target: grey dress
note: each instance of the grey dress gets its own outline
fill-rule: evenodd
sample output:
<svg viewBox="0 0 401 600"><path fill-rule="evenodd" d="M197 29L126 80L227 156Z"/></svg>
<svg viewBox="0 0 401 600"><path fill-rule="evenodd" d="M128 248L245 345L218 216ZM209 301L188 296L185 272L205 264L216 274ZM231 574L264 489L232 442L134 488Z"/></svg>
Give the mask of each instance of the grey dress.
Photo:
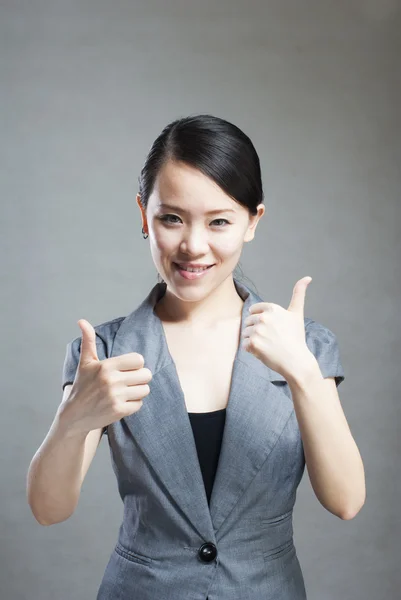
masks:
<svg viewBox="0 0 401 600"><path fill-rule="evenodd" d="M198 458L194 437L175 365L169 352L162 324L152 309L166 291L166 283L157 283L142 303L131 314L95 326L98 356L100 360L130 352L140 352L144 358L144 365L151 370L150 392L138 412L111 424L106 429L113 468L123 505L123 519L97 594L97 600L258 600L306 600L306 593L301 568L293 541L293 511L297 489L305 468L303 445L289 387L284 377L266 366L254 356L239 346L235 359L219 460L209 504ZM317 360L323 377L335 377L337 387L344 378L335 333L310 318L305 318L306 343ZM63 370L63 386L74 381L79 359L81 336L68 343ZM241 328L251 305L264 300L235 278L235 288L244 301Z"/></svg>

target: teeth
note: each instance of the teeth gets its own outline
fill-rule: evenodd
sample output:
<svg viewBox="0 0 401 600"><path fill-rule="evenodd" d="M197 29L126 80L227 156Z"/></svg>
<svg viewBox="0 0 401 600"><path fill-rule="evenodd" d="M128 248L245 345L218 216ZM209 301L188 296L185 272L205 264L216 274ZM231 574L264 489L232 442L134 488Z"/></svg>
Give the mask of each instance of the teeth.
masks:
<svg viewBox="0 0 401 600"><path fill-rule="evenodd" d="M193 272L200 272L207 269L209 267L197 268L192 268L188 267L180 266L180 268L186 271Z"/></svg>

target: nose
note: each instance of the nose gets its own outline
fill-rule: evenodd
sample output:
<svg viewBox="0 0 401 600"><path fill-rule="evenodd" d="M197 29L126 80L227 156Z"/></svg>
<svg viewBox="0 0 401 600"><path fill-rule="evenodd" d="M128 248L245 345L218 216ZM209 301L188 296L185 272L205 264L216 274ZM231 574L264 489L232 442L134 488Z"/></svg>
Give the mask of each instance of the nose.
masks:
<svg viewBox="0 0 401 600"><path fill-rule="evenodd" d="M199 228L190 228L185 232L183 234L182 239L180 245L180 251L184 254L192 256L199 256L207 254L209 247L208 232L203 229Z"/></svg>

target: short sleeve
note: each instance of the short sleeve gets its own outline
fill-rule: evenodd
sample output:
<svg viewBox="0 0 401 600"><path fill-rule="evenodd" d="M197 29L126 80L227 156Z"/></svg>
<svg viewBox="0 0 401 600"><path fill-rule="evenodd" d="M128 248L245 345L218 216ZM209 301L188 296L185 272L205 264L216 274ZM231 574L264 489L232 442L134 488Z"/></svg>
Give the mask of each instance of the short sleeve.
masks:
<svg viewBox="0 0 401 600"><path fill-rule="evenodd" d="M65 386L69 384L73 384L74 382L80 358L80 351L82 338L79 337L68 343L67 343L65 356L62 373L62 389L64 390ZM102 360L106 358L106 352L103 340L97 336L96 339L96 346L99 359ZM107 427L104 427L103 433L107 434Z"/></svg>
<svg viewBox="0 0 401 600"><path fill-rule="evenodd" d="M67 345L63 368L62 379L62 389L64 390L65 386L69 384L73 384L79 363L80 355L81 338L78 338L67 344Z"/></svg>
<svg viewBox="0 0 401 600"><path fill-rule="evenodd" d="M336 386L338 387L345 377L344 369L341 363L339 347L336 335L329 329L323 325L313 320L308 320L305 329L307 346L317 359L323 378L335 377Z"/></svg>

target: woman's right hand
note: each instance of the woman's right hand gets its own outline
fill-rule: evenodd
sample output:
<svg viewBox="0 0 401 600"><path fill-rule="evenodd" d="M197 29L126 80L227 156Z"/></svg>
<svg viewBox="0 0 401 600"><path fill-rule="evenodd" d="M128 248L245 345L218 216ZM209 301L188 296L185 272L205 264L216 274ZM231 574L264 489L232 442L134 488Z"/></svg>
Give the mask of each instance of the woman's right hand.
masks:
<svg viewBox="0 0 401 600"><path fill-rule="evenodd" d="M143 404L142 398L148 395L150 391L148 383L152 378L152 372L147 368L143 367L144 359L141 354L133 352L99 361L96 346L96 336L94 328L87 320L81 319L78 324L82 332L80 359L75 379L69 396L65 402L60 405L60 410L68 424L69 429L79 432L87 433L94 429L103 428L115 421L139 411Z"/></svg>

